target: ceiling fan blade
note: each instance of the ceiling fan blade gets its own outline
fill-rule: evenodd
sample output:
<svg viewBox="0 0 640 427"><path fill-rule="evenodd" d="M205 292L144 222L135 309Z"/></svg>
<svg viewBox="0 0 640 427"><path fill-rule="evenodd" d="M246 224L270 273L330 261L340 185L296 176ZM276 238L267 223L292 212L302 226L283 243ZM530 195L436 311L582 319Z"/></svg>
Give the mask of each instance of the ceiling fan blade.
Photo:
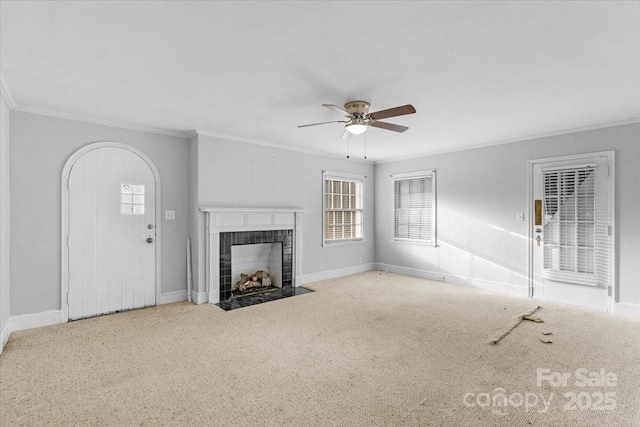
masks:
<svg viewBox="0 0 640 427"><path fill-rule="evenodd" d="M331 104L322 104L322 106L332 110L340 114L344 114L349 117L353 117L351 114L342 108L338 106Z"/></svg>
<svg viewBox="0 0 640 427"><path fill-rule="evenodd" d="M300 125L296 126L299 128L314 126L319 125L333 123L347 123L347 121L330 121L328 122L323 122L310 124Z"/></svg>
<svg viewBox="0 0 640 427"><path fill-rule="evenodd" d="M369 125L373 127L376 127L401 133L406 131L409 127L389 123L383 122L379 122L375 121L377 122L371 122Z"/></svg>
<svg viewBox="0 0 640 427"><path fill-rule="evenodd" d="M369 117L374 120L376 120L404 115L416 113L415 109L412 105L408 104L406 105L397 107L385 110L383 110L369 114Z"/></svg>

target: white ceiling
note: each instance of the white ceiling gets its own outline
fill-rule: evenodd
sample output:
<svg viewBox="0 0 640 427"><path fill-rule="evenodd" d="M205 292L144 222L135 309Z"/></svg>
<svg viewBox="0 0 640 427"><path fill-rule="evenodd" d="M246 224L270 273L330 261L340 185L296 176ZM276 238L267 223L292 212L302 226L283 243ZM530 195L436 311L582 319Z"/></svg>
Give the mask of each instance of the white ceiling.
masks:
<svg viewBox="0 0 640 427"><path fill-rule="evenodd" d="M418 114L386 120L411 127L404 135L375 128L366 132L368 160L378 161L497 143L568 130L640 119L640 3L636 2L110 2L0 2L1 74L18 109L160 129L186 134L195 129L204 133L343 156L347 153L340 123L300 129L299 124L342 119L339 115L320 106L323 102L341 105L350 100L369 100L372 111L412 103ZM365 137L351 138L351 156L363 156Z"/></svg>

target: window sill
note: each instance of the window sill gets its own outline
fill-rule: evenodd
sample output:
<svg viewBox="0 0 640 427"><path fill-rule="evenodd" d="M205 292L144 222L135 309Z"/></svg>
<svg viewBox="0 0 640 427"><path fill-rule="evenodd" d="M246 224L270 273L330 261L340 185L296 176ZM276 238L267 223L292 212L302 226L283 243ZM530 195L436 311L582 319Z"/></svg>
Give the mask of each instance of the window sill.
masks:
<svg viewBox="0 0 640 427"><path fill-rule="evenodd" d="M361 244L366 242L366 240L364 239L351 239L349 240L342 240L328 241L330 242L324 241L322 244L323 247L344 246L346 245Z"/></svg>
<svg viewBox="0 0 640 427"><path fill-rule="evenodd" d="M392 243L401 244L406 244L418 246L422 246L433 247L435 248L439 247L436 242L430 242L414 240L390 239Z"/></svg>

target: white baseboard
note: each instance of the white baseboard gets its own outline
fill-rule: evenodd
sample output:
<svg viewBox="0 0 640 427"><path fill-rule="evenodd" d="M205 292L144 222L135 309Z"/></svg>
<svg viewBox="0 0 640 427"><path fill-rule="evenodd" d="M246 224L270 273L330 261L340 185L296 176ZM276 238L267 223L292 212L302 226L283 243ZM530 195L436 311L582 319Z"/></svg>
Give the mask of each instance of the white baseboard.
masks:
<svg viewBox="0 0 640 427"><path fill-rule="evenodd" d="M376 268L376 263L369 263L338 269L298 276L298 281L295 286L302 285L319 281L332 279L365 272L370 271Z"/></svg>
<svg viewBox="0 0 640 427"><path fill-rule="evenodd" d="M20 315L11 317L11 331L13 332L30 329L53 325L62 323L62 315L61 310L50 310L45 312Z"/></svg>
<svg viewBox="0 0 640 427"><path fill-rule="evenodd" d="M179 302L186 301L187 299L187 290L174 291L161 294L160 299L159 305L161 305Z"/></svg>
<svg viewBox="0 0 640 427"><path fill-rule="evenodd" d="M445 281L445 276L442 274L425 270L418 269L399 266L386 264L382 263L378 263L375 268L382 271L387 271L392 273L399 274L431 280L436 281Z"/></svg>
<svg viewBox="0 0 640 427"><path fill-rule="evenodd" d="M528 286L522 286L505 283L493 282L481 279L460 276L437 272L386 264L382 263L378 263L376 268L383 271L431 280L444 282L464 286L470 286L484 290L505 295L528 297Z"/></svg>
<svg viewBox="0 0 640 427"><path fill-rule="evenodd" d="M7 321L7 323L0 333L0 354L2 354L2 352L5 346L8 341L12 331L11 328L12 324L12 320L10 317Z"/></svg>
<svg viewBox="0 0 640 427"><path fill-rule="evenodd" d="M615 304L615 314L619 314L624 316L633 318L640 319L640 304L636 304L619 302Z"/></svg>
<svg viewBox="0 0 640 427"><path fill-rule="evenodd" d="M208 294L205 292L199 293L193 290L192 291L192 302L199 305L200 304L206 303L210 301Z"/></svg>

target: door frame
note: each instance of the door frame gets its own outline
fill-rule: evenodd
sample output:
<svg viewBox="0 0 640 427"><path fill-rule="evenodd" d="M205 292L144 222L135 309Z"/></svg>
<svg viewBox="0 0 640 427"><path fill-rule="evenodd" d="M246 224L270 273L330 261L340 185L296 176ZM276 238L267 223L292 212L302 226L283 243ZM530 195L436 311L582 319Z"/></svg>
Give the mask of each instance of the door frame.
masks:
<svg viewBox="0 0 640 427"><path fill-rule="evenodd" d="M136 148L122 143L107 141L102 141L85 145L76 151L67 159L62 170L61 179L61 281L61 322L68 322L69 310L68 302L69 282L69 248L68 244L69 222L69 178L74 165L81 157L91 151L102 148L117 148L127 150L137 155L147 163L153 174L155 182L155 212L156 230L155 263L156 306L160 303L161 293L161 187L160 175L155 165L149 157Z"/></svg>
<svg viewBox="0 0 640 427"><path fill-rule="evenodd" d="M610 281L611 292L608 296L608 300L607 307L609 312L614 312L618 298L617 292L616 273L617 258L616 233L615 192L615 150L608 151L592 152L572 155L563 155L551 157L528 160L528 173L527 177L528 197L528 215L529 219L528 224L527 240L528 244L528 275L529 297L533 299L534 273L533 252L534 232L533 234L534 224L534 166L537 164L553 162L580 161L584 161L594 157L606 157L608 165L608 201L610 209L612 222L610 273L609 281Z"/></svg>

